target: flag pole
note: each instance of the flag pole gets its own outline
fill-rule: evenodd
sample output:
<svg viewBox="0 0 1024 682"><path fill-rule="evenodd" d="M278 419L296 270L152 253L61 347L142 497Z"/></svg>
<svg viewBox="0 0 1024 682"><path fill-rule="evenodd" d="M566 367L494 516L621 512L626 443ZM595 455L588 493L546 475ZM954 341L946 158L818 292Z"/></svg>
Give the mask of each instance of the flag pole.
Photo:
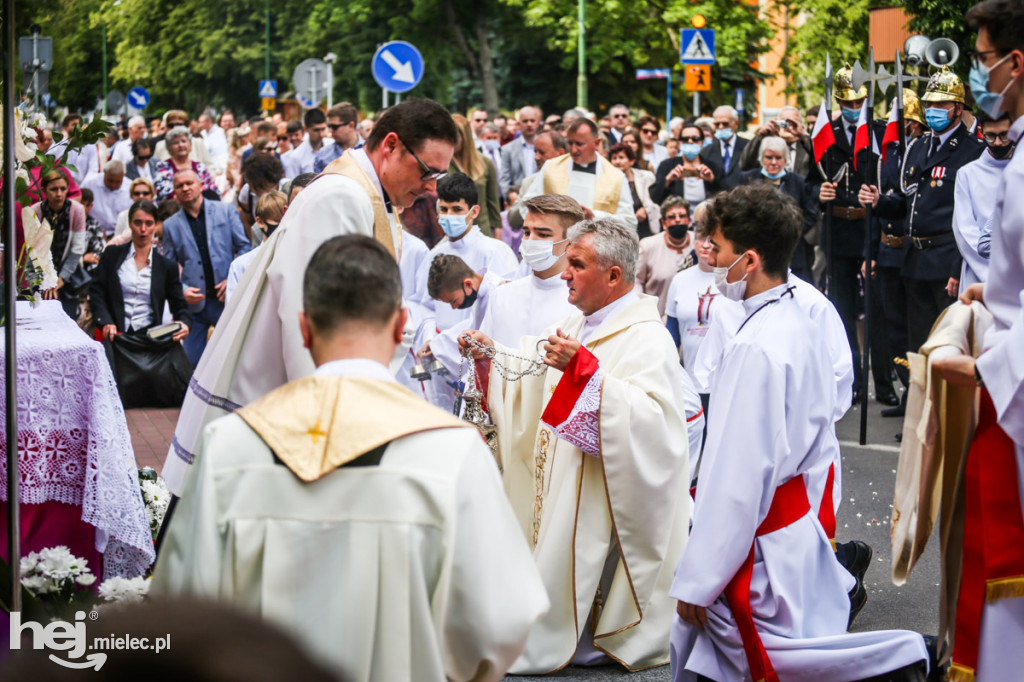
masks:
<svg viewBox="0 0 1024 682"><path fill-rule="evenodd" d="M862 358L861 408L859 440L860 445L865 445L867 436L868 391L870 372L871 318L871 282L873 274L870 259L872 211L872 206L869 202L865 207L864 250L865 259L864 294L864 336L861 350ZM875 63L873 53L873 47L869 47L869 52L866 109L866 124L868 136L867 153L868 157L864 167L864 183L872 186L872 169L876 166L870 156L873 152L873 132L872 128L875 86Z"/></svg>
<svg viewBox="0 0 1024 682"><path fill-rule="evenodd" d="M831 300L833 296L832 284L834 280L834 267L832 249L832 218L833 200L823 209L823 226L824 247L826 259L825 291ZM832 126L832 94L833 76L829 52L826 56L825 89L825 104L828 117L827 125ZM824 158L824 169L822 174L825 182L832 182L832 170L828 153Z"/></svg>

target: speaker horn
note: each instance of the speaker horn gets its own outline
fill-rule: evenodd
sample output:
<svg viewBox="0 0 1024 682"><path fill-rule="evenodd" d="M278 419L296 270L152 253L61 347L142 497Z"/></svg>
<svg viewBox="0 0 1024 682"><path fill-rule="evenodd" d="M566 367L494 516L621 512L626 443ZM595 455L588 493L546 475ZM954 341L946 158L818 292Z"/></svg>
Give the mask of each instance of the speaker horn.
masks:
<svg viewBox="0 0 1024 682"><path fill-rule="evenodd" d="M930 39L922 35L910 36L905 42L904 47L904 52L906 63L910 66L920 66L925 60L925 51L931 42Z"/></svg>
<svg viewBox="0 0 1024 682"><path fill-rule="evenodd" d="M934 67L951 66L957 61L960 52L958 46L951 40L947 38L938 38L930 42L925 50L925 57L930 65Z"/></svg>

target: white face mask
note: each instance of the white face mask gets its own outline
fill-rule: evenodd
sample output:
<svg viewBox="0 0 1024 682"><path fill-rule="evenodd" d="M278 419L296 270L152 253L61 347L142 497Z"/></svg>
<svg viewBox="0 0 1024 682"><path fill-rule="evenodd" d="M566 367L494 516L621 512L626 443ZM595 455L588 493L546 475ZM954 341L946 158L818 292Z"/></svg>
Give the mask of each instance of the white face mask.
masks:
<svg viewBox="0 0 1024 682"><path fill-rule="evenodd" d="M747 253L743 253L731 266L714 268L715 286L722 295L731 300L736 301L742 301L746 290L746 272L740 280L731 283L727 281L728 272L745 257Z"/></svg>
<svg viewBox="0 0 1024 682"><path fill-rule="evenodd" d="M535 272L542 272L547 270L552 267L557 263L561 256L554 254L554 246L563 243L567 240L556 242L536 240L524 240L520 243L519 252L524 262Z"/></svg>

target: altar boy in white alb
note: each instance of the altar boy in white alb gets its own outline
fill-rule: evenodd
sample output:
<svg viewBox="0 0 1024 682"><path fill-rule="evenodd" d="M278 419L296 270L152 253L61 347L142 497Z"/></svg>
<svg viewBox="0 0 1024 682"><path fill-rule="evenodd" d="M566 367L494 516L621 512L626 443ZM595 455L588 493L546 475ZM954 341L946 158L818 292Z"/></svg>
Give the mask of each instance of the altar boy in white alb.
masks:
<svg viewBox="0 0 1024 682"><path fill-rule="evenodd" d="M801 217L795 203L766 185L747 185L714 199L707 216L713 249L708 261L716 268L717 287L723 296L742 302L746 319L725 347L714 380L691 535L677 565L670 595L679 600L678 617L672 629L672 670L676 681L786 680L839 682L861 680L909 667L890 680L922 680L928 658L922 636L901 631L846 634L854 578L841 567L809 501L803 475L830 464L833 419L837 392L826 341L793 297L792 287L786 280L788 262L800 236Z"/></svg>
<svg viewBox="0 0 1024 682"><path fill-rule="evenodd" d="M294 381L206 427L185 494L170 520L154 577L153 592L170 595L190 594L215 599L255 613L287 630L344 680L498 680L522 650L529 629L549 604L536 569L504 495L494 461L475 428L435 408L397 384L386 367L405 327L398 266L383 246L366 236L350 235L327 241L312 257L303 286L304 310L296 322L317 367L314 375Z"/></svg>
<svg viewBox="0 0 1024 682"><path fill-rule="evenodd" d="M579 309L542 337L526 337L514 348L497 344L479 331L470 332L476 343L495 347L487 384L487 404L497 431L505 488L553 602L550 612L533 628L524 653L510 670L517 674L554 672L570 663L587 665L614 661L634 671L668 662L668 636L674 605L667 593L672 577L672 564L685 543L689 516L687 428L684 411L685 398L676 349L658 314L657 299L633 291L638 253L636 230L615 218L582 221L568 231L567 267L561 276L568 286L569 301ZM489 355L491 351L477 347L477 355Z"/></svg>
<svg viewBox="0 0 1024 682"><path fill-rule="evenodd" d="M410 99L388 109L379 119L364 148L348 152L334 161L296 197L278 228L247 269L219 321L190 382L163 471L169 489L178 496L201 433L207 423L257 399L286 382L312 374L315 369L294 323L302 304L301 277L314 251L327 239L341 234L361 234L374 237L399 261L401 254L401 229L394 209L410 206L417 197L436 188L436 178L444 175L452 157L457 131L447 110L431 100ZM395 371L408 354L407 350L398 356Z"/></svg>

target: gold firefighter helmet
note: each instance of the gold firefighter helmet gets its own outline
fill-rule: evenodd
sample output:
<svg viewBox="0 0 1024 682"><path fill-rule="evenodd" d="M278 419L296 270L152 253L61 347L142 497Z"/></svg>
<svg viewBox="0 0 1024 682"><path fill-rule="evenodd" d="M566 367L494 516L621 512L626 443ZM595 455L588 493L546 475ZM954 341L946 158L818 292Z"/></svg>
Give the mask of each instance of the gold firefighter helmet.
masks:
<svg viewBox="0 0 1024 682"><path fill-rule="evenodd" d="M925 94L920 98L925 102L945 102L950 101L965 104L965 88L961 79L944 65L940 71L932 75L928 82Z"/></svg>
<svg viewBox="0 0 1024 682"><path fill-rule="evenodd" d="M927 126L924 118L922 106L916 93L910 89L904 88L903 91L904 115L904 120L912 120L918 122L923 126Z"/></svg>
<svg viewBox="0 0 1024 682"><path fill-rule="evenodd" d="M866 86L862 84L860 88L855 90L853 86L852 77L852 68L847 64L835 74L834 81L834 95L837 100L844 101L855 101L866 98L867 94L867 90Z"/></svg>

